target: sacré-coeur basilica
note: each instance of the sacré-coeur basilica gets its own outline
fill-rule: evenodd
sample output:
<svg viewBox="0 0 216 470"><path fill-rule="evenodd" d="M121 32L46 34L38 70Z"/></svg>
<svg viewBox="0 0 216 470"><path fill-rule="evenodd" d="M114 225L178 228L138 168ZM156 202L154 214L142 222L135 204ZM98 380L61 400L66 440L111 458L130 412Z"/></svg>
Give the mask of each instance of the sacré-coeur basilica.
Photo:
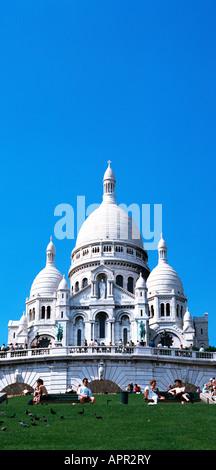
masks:
<svg viewBox="0 0 216 470"><path fill-rule="evenodd" d="M184 292L182 283L176 271L168 264L166 243L162 235L158 245L158 263L151 273L148 264L148 257L139 230L129 214L117 205L115 191L115 176L109 162L103 178L103 200L99 207L84 222L78 234L75 247L71 255L71 264L68 275L69 283L56 267L56 252L52 237L46 249L46 264L33 281L29 296L26 300L26 310L18 321L10 321L8 327L8 343L26 344L28 348L37 342L39 347L47 347L50 343L54 346L57 342L56 336L57 326L62 329L61 346L81 346L85 343L90 344L97 342L105 345L131 342L135 344L141 339L143 345L158 344L174 348L195 346L199 348L208 346L208 313L201 317L192 317L187 308L187 298ZM140 338L140 324L144 325L144 334Z"/></svg>

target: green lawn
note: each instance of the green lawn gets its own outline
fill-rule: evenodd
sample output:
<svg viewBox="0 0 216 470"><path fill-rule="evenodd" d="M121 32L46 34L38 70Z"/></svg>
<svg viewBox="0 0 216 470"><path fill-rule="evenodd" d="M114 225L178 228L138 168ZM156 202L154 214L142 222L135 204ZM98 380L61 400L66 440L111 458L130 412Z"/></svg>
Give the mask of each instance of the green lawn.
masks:
<svg viewBox="0 0 216 470"><path fill-rule="evenodd" d="M202 402L193 404L167 403L159 402L157 406L149 406L143 399L143 395L129 395L128 405L120 404L120 395L97 395L95 405L85 404L84 409L84 414L80 415L78 411L82 410L82 405L62 404L53 404L29 406L28 410L40 418L44 415L48 420L47 424L43 421L36 421L38 426L20 427L19 420L24 420L25 424L30 424L30 417L25 414L29 397L13 397L0 405L0 410L6 413L6 417L0 415L0 439L1 450L144 450L216 450L215 430L216 406L212 405L207 405ZM95 414L102 415L102 419L96 419ZM55 415L51 415L51 407L56 411ZM14 418L7 417L16 413ZM6 427L6 431L1 431L2 427ZM62 420L59 415L65 416ZM107 404L108 399L112 401Z"/></svg>

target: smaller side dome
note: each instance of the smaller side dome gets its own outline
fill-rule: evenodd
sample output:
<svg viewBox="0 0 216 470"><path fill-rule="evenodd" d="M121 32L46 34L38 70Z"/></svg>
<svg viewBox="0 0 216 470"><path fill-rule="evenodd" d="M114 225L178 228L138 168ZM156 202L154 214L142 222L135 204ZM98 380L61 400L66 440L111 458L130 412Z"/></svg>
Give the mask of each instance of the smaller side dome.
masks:
<svg viewBox="0 0 216 470"><path fill-rule="evenodd" d="M69 292L69 287L68 283L65 278L65 275L63 275L63 277L59 284L58 289L59 290L68 290Z"/></svg>
<svg viewBox="0 0 216 470"><path fill-rule="evenodd" d="M140 275L136 282L135 288L146 288L146 283L142 275L142 273L140 273Z"/></svg>
<svg viewBox="0 0 216 470"><path fill-rule="evenodd" d="M188 323L192 324L193 320L192 321L192 317L187 307L185 314L184 315L184 319L183 317L184 324L187 323Z"/></svg>

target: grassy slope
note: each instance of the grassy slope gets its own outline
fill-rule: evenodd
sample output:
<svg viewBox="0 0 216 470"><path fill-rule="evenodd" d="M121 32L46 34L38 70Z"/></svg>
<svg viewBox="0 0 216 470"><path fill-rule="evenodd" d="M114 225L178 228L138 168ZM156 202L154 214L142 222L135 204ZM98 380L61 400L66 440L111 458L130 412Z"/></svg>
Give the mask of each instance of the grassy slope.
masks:
<svg viewBox="0 0 216 470"><path fill-rule="evenodd" d="M84 413L81 417L78 412L83 408L79 405L64 404L28 406L28 410L40 417L44 415L49 419L48 424L41 421L34 427L24 428L19 425L19 420L23 420L30 425L30 418L24 413L27 408L28 397L16 397L8 399L8 404L4 403L0 405L0 410L4 410L7 416L16 413L16 418L0 417L4 423L0 425L0 449L5 450L40 450L156 450L216 450L215 429L216 406L202 403L189 404L185 405L159 402L158 406L150 406L142 399L143 395L130 395L128 405L121 405L119 395L100 395L96 397L96 402L93 406L88 404L84 406ZM99 420L95 418L95 412L103 417ZM51 407L56 411L55 415L51 415ZM5 432L1 431L2 426L7 428ZM62 413L65 419L59 418ZM113 400L107 404L107 399Z"/></svg>

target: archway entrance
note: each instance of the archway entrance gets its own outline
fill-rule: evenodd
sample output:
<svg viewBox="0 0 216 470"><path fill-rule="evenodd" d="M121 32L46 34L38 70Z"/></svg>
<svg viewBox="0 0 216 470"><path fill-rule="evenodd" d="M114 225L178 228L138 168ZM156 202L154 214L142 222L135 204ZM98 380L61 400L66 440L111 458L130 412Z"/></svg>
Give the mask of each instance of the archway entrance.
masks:
<svg viewBox="0 0 216 470"><path fill-rule="evenodd" d="M31 347L33 347L37 346L39 348L45 348L49 347L49 344L53 342L56 339L49 335L44 334L46 335L37 335L34 339L31 344Z"/></svg>

